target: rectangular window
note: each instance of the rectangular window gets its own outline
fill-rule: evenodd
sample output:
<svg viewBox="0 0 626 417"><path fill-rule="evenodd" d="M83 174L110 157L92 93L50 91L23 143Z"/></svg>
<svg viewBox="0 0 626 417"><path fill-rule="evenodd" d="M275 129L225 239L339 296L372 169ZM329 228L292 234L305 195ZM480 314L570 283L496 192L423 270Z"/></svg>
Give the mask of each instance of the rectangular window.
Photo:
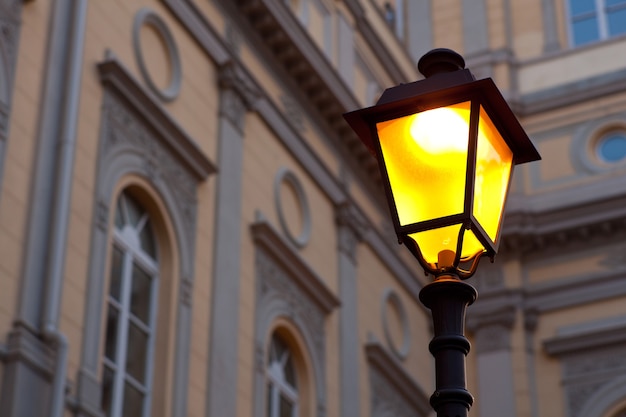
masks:
<svg viewBox="0 0 626 417"><path fill-rule="evenodd" d="M569 0L571 42L573 46L578 46L607 39L611 37L618 36L626 33L626 0Z"/></svg>

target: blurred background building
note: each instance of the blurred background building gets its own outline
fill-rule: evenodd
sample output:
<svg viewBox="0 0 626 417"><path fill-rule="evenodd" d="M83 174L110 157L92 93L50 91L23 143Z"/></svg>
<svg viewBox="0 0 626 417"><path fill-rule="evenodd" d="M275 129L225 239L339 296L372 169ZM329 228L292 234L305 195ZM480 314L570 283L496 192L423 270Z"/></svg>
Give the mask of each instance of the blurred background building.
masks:
<svg viewBox="0 0 626 417"><path fill-rule="evenodd" d="M493 77L544 158L516 171L506 217L503 246L493 265L484 262L470 282L479 289L479 300L469 309L467 328L474 347L468 358L469 389L477 398L470 415L485 417L624 417L626 409L626 0L0 0L0 413L3 417L120 416L357 417L430 416L428 399L434 388L434 364L427 347L431 336L430 315L416 296L428 279L406 249L397 245L384 203L375 162L342 119L342 113L373 104L384 88L420 79L415 63L431 48L446 47L460 52L477 78Z"/></svg>

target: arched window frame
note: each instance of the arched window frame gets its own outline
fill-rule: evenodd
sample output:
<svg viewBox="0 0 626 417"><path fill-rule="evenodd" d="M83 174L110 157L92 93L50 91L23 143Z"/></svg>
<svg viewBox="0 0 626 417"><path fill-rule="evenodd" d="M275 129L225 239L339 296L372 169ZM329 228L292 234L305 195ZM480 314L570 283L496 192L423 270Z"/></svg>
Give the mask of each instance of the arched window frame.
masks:
<svg viewBox="0 0 626 417"><path fill-rule="evenodd" d="M128 406L138 406L143 411L129 413L141 417L150 416L150 411L154 365L153 360L155 335L157 330L156 317L158 298L159 265L158 260L158 245L153 231L150 213L124 190L118 198L112 237L109 282L109 289L107 297L107 318L104 355L103 356L103 408L109 416L120 416L128 414ZM147 284L147 305L142 308L140 295L134 291L146 289L135 285L140 278L145 278L143 284ZM140 403L131 404L127 396L127 388L141 396ZM128 362L128 354L134 350L143 360L142 364L136 361ZM142 350L141 341L135 337L145 335L144 345ZM135 273L143 273L143 277Z"/></svg>

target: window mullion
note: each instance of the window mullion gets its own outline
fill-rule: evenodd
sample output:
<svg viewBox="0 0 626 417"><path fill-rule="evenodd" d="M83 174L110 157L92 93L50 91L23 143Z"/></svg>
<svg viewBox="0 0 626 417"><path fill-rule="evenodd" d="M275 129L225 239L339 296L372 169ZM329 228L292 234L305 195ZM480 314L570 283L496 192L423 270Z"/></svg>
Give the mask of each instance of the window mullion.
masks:
<svg viewBox="0 0 626 417"><path fill-rule="evenodd" d="M598 22L599 39L607 39L609 36L608 24L607 19L607 11L605 5L605 0L595 0Z"/></svg>
<svg viewBox="0 0 626 417"><path fill-rule="evenodd" d="M157 305L158 285L159 283L157 274L154 274L151 281L150 296L149 318L148 349L146 356L146 383L145 387L146 393L144 400L144 417L150 416L151 396L152 392L153 368L153 359L155 344L153 340L155 333L156 321Z"/></svg>
<svg viewBox="0 0 626 417"><path fill-rule="evenodd" d="M123 262L121 282L121 291L119 315L119 320L116 363L117 371L114 378L114 390L112 412L113 417L117 417L122 415L123 399L126 370L126 361L128 338L128 332L130 309L130 299L133 258L129 252L125 250Z"/></svg>

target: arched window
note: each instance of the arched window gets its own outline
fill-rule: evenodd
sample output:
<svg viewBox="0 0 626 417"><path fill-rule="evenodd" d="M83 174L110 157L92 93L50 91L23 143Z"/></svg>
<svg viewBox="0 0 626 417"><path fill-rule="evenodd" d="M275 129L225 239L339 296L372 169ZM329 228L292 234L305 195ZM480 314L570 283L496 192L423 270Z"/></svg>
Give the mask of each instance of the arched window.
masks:
<svg viewBox="0 0 626 417"><path fill-rule="evenodd" d="M145 417L150 415L150 398L152 374L152 360L154 340L158 276L158 250L149 214L136 200L125 192L120 195L117 202L113 235L105 332L105 342L103 362L102 407L107 417L120 417L124 416Z"/></svg>
<svg viewBox="0 0 626 417"><path fill-rule="evenodd" d="M268 352L267 367L266 371L267 377L267 412L266 417L298 417L299 400L298 396L297 377L293 354L291 350L278 333L274 332Z"/></svg>

